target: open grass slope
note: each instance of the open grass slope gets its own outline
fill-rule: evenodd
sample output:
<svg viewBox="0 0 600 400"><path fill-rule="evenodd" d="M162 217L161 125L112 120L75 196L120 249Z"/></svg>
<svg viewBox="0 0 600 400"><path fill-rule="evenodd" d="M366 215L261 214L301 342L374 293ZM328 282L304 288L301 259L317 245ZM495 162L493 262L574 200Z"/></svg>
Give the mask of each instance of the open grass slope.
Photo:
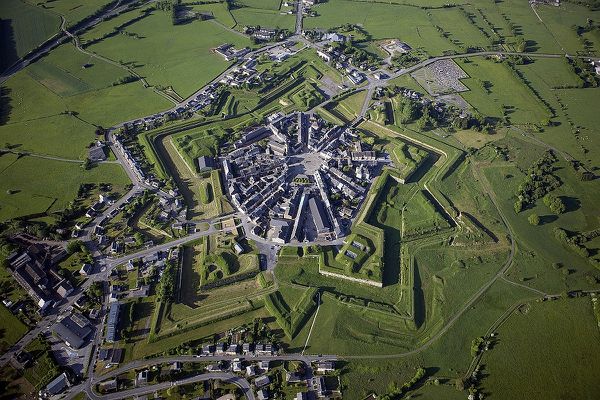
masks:
<svg viewBox="0 0 600 400"><path fill-rule="evenodd" d="M2 56L0 59L0 69L3 70L32 50L59 31L60 24L60 20L59 16L40 7L37 7L19 0L3 0L0 4L0 53Z"/></svg>
<svg viewBox="0 0 600 400"><path fill-rule="evenodd" d="M166 108L171 104L138 82L115 86L111 84L123 76L122 70L103 62L93 61L94 66L84 70L80 66L90 59L82 56L68 45L63 45L54 53L14 75L3 85L6 89L7 105L6 123L0 126L0 140L2 147L13 146L18 150L74 159L84 159L85 149L94 139L95 126L107 126L142 115L146 115Z"/></svg>
<svg viewBox="0 0 600 400"><path fill-rule="evenodd" d="M22 337L28 330L26 326L3 305L0 305L0 350L5 351Z"/></svg>
<svg viewBox="0 0 600 400"><path fill-rule="evenodd" d="M461 81L470 89L460 95L483 116L501 119L505 116L514 124L520 124L533 122L538 123L550 117L550 111L518 77L512 70L503 63L478 58L460 60L459 64L470 77Z"/></svg>
<svg viewBox="0 0 600 400"><path fill-rule="evenodd" d="M527 304L512 314L506 322L498 330L499 343L483 357L487 377L482 381L488 399L522 398L537 399L560 398L594 399L600 389L600 360L597 356L600 352L600 332L597 321L593 314L590 297L575 299L565 299L549 302Z"/></svg>
<svg viewBox="0 0 600 400"><path fill-rule="evenodd" d="M251 44L249 39L231 32L221 26L210 21L196 21L181 25L172 25L170 13L161 11L153 11L151 15L127 27L126 31L131 35L117 35L103 40L89 47L89 49L113 60L127 63L148 80L149 84L165 87L172 87L180 96L187 97L223 71L230 63L210 50L224 43L230 43L242 48Z"/></svg>
<svg viewBox="0 0 600 400"><path fill-rule="evenodd" d="M99 165L89 170L84 170L80 164L49 160L31 157L24 157L17 159L14 155L4 154L0 159L9 158L7 164L0 173L0 220L39 213L57 211L62 209L76 197L79 186L83 183L111 183L123 185L130 183L121 165L109 164Z"/></svg>
<svg viewBox="0 0 600 400"><path fill-rule="evenodd" d="M30 4L36 5L40 8L65 17L69 26L73 25L96 12L106 5L112 2L114 0L56 0L39 2L34 0L23 0Z"/></svg>

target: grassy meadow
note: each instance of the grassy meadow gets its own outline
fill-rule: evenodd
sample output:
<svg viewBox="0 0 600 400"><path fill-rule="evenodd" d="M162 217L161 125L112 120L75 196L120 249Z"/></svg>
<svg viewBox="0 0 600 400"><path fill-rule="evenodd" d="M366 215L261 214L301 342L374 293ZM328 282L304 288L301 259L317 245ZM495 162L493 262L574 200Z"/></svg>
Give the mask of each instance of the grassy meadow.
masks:
<svg viewBox="0 0 600 400"><path fill-rule="evenodd" d="M152 85L164 87L172 87L181 97L186 97L211 80L231 64L210 50L224 43L231 43L238 47L250 46L250 40L231 32L220 26L209 21L196 21L187 24L173 26L169 12L153 11L151 15L127 27L126 31L132 35L119 35L105 39L87 48L113 60L130 65Z"/></svg>
<svg viewBox="0 0 600 400"><path fill-rule="evenodd" d="M484 369L486 376L482 383L488 399L514 398L524 396L530 399L565 398L594 399L600 389L600 360L597 356L600 352L600 334L597 321L593 314L590 297L575 299L562 299L550 302L526 304L513 313L498 330L498 344L483 356Z"/></svg>
<svg viewBox="0 0 600 400"><path fill-rule="evenodd" d="M38 213L57 211L62 209L76 197L78 189L81 183L112 183L122 185L128 184L129 180L120 165L110 164L103 164L96 166L89 170L84 170L80 164L29 157L18 158L11 154L3 154L0 159L7 159L0 173L0 220Z"/></svg>
<svg viewBox="0 0 600 400"><path fill-rule="evenodd" d="M0 43L0 53L2 56L0 59L0 69L3 70L12 64L59 31L60 24L60 20L59 16L47 10L27 3L20 0L3 0L0 4L0 32L1 36Z"/></svg>

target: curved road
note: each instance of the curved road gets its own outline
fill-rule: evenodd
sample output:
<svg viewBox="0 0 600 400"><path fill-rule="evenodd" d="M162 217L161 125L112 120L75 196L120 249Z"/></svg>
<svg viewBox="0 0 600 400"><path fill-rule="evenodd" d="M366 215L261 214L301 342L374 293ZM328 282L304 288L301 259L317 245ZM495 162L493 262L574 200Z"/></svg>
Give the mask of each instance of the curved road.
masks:
<svg viewBox="0 0 600 400"><path fill-rule="evenodd" d="M93 400L116 400L140 396L154 393L158 391L167 389L172 386L185 385L214 379L221 380L235 385L240 388L248 400L256 400L250 385L247 380L232 373L224 372L215 372L202 374L179 380L175 382L165 382L152 385L144 386L124 391L102 395L97 395L89 386L84 390L88 397Z"/></svg>

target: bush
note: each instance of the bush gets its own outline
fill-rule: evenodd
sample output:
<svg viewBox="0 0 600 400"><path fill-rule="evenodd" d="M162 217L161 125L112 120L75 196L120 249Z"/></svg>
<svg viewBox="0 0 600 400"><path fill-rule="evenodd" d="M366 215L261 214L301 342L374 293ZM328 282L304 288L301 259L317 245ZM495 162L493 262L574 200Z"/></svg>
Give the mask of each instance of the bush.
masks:
<svg viewBox="0 0 600 400"><path fill-rule="evenodd" d="M544 204L554 213L557 214L561 214L565 212L566 211L566 207L562 199L559 197L552 194L547 194L543 199Z"/></svg>
<svg viewBox="0 0 600 400"><path fill-rule="evenodd" d="M528 220L530 224L535 226L540 224L540 218L537 214L533 213L529 215Z"/></svg>

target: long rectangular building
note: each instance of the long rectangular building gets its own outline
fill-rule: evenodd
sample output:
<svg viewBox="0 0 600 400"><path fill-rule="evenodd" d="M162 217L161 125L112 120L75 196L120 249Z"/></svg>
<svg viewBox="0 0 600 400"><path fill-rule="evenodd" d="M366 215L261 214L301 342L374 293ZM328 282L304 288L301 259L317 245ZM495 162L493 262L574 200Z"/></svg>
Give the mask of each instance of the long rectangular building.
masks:
<svg viewBox="0 0 600 400"><path fill-rule="evenodd" d="M119 312L120 306L118 302L113 302L110 307L107 321L106 338L106 342L115 342L117 339L117 331L119 316Z"/></svg>

